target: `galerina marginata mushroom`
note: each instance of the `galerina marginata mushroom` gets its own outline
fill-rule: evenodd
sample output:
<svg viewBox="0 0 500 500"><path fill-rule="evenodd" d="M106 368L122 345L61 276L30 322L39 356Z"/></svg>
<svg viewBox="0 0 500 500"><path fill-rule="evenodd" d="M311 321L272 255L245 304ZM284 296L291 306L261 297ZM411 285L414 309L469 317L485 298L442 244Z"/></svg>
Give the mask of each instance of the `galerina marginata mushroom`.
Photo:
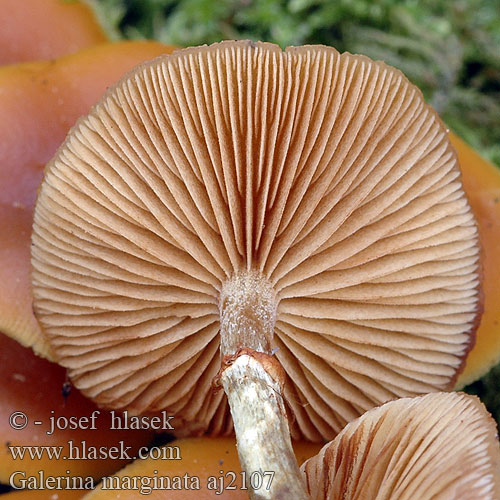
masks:
<svg viewBox="0 0 500 500"><path fill-rule="evenodd" d="M317 46L282 49L266 43L224 42L214 46L186 49L134 69L73 129L46 170L35 212L32 255L35 311L60 363L67 367L74 385L102 406L144 413L162 410L176 416L178 430L226 434L235 429L243 470L275 471L272 490L253 492L254 498L305 498L305 490L290 444L290 434L312 440L329 439L366 410L393 398L451 389L469 348L480 314L477 229L462 188L455 155L440 119L401 73L383 63ZM225 391L212 392L214 378Z"/></svg>
<svg viewBox="0 0 500 500"><path fill-rule="evenodd" d="M414 398L404 398L371 410L355 421L350 423L336 438L302 466L311 500L341 499L348 500L360 499L379 500L431 500L439 498L454 500L494 500L500 497L500 450L495 422L478 399L462 393L434 393Z"/></svg>

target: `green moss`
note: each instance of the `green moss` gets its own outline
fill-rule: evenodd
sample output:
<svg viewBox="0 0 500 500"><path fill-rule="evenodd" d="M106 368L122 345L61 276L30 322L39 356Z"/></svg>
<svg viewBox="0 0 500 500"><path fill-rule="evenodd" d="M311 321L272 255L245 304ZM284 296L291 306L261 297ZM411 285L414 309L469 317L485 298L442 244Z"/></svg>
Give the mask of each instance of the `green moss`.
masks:
<svg viewBox="0 0 500 500"><path fill-rule="evenodd" d="M499 424L500 426L500 364L494 368L485 376L481 379L463 389L464 392L476 395L482 400L488 410Z"/></svg>

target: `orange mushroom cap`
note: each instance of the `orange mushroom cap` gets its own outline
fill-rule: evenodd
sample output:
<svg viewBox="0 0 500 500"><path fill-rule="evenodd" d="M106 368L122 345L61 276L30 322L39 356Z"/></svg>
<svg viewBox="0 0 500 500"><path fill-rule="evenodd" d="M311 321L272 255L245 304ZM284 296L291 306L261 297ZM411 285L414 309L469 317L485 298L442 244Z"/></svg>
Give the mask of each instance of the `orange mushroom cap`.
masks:
<svg viewBox="0 0 500 500"><path fill-rule="evenodd" d="M137 63L172 50L172 48L155 42L122 42L99 45L55 61L31 63L0 68L0 138L0 233L3 239L0 248L0 281L2 288L0 295L0 331L14 337L24 345L31 346L38 354L51 358L48 343L41 334L38 323L33 316L30 269L30 241L33 207L37 189L42 178L44 165L52 156L77 118L88 111L110 85Z"/></svg>
<svg viewBox="0 0 500 500"><path fill-rule="evenodd" d="M71 1L63 0L2 0L1 6L2 12L0 19L0 65L44 59L54 59L83 49L92 45L105 42L107 38L89 6L78 0Z"/></svg>
<svg viewBox="0 0 500 500"><path fill-rule="evenodd" d="M71 475L98 479L104 475L112 473L132 459L139 448L148 445L152 438L152 432L148 430L112 429L111 414L99 409L90 401L73 388L66 398L61 394L66 374L62 367L38 357L30 350L4 335L0 334L0 443L0 481L9 485L11 481L19 487L23 478L37 475L41 469L47 477ZM123 456L117 459L121 441L129 447L130 460ZM110 457L93 458L92 453L101 448L105 451L114 448ZM33 453L41 453L31 458L29 449L25 449L23 458L18 455L23 452L17 447L33 447ZM47 450L42 447L52 448Z"/></svg>
<svg viewBox="0 0 500 500"><path fill-rule="evenodd" d="M60 490L54 493L54 490L20 490L6 493L2 495L2 500L81 500L87 492L79 490Z"/></svg>
<svg viewBox="0 0 500 500"><path fill-rule="evenodd" d="M163 453L160 448L154 451L158 456L179 457L179 459L157 460L150 458L134 462L106 480L106 485L100 484L96 489L85 496L85 500L112 500L119 493L121 500L132 500L137 498L142 488L143 494L152 500L168 498L169 500L196 499L201 500L218 498L236 500L248 499L248 492L238 459L236 444L234 438L193 438L177 440L168 444ZM294 443L294 449L298 462L301 463L319 451L320 445L308 442L300 441ZM173 486L175 478L183 478L187 474L186 479L181 482L183 488L166 491L158 488ZM264 481L272 480L270 475L263 476L257 471L254 475L253 481ZM190 485L195 486L198 481L200 490L184 488ZM118 488L114 490L110 489L114 484ZM164 484L159 483L163 476Z"/></svg>
<svg viewBox="0 0 500 500"><path fill-rule="evenodd" d="M457 382L457 387L462 387L478 379L487 373L489 369L500 362L500 253L498 249L498 240L500 233L500 169L483 158L454 134L450 134L450 140L457 151L465 190L469 199L474 214L478 223L482 254L483 276L482 284L484 296L484 310L477 333L474 347L468 355L465 367Z"/></svg>

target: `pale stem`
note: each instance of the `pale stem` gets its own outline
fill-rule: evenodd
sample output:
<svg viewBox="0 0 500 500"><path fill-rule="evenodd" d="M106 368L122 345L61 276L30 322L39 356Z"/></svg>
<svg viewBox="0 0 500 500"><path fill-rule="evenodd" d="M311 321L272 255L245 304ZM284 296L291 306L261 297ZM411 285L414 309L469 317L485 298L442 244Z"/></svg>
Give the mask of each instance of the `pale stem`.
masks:
<svg viewBox="0 0 500 500"><path fill-rule="evenodd" d="M240 463L245 473L251 499L276 499L305 500L309 498L293 451L282 391L284 374L277 360L272 356L271 349L276 313L276 297L270 284L257 273L240 273L224 284L221 296L221 350L224 359L219 381L226 393L231 410L237 440Z"/></svg>

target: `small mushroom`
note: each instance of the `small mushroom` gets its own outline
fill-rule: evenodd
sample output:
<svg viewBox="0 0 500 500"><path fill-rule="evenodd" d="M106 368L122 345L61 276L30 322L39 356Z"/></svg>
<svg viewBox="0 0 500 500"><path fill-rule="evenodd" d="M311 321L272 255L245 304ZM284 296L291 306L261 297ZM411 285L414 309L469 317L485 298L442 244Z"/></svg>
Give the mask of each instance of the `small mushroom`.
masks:
<svg viewBox="0 0 500 500"><path fill-rule="evenodd" d="M314 440L332 439L346 424L370 408L397 397L450 389L471 345L479 314L477 228L461 185L455 154L436 114L400 72L380 62L318 46L282 49L267 43L225 42L208 47L186 49L138 67L107 93L103 100L74 128L46 170L35 212L32 255L35 311L60 363L67 367L74 385L102 406L141 413L162 410L176 415L177 426L195 432L230 433L234 422L241 462L246 471L275 470L273 489L257 495L306 497L288 435Z"/></svg>
<svg viewBox="0 0 500 500"><path fill-rule="evenodd" d="M391 402L370 411L348 425L336 438L302 466L311 500L341 499L346 500L362 499L379 500L430 500L440 498L451 500L494 500L500 498L500 450L495 422L477 398L459 393L435 393L415 398L406 398Z"/></svg>

